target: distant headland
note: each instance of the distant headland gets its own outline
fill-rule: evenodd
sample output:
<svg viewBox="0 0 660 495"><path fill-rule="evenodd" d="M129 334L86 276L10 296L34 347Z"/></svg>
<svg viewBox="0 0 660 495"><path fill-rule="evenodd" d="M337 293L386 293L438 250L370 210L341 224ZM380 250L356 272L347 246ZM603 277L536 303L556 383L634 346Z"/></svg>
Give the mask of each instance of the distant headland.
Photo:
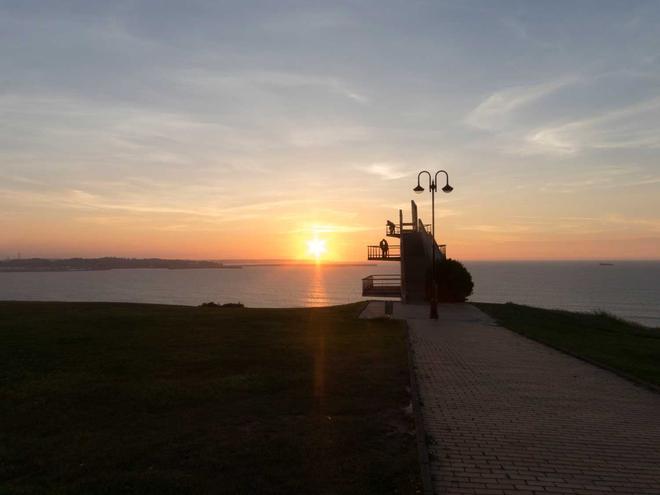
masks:
<svg viewBox="0 0 660 495"><path fill-rule="evenodd" d="M211 268L216 269L241 268L241 265L225 265L221 262L194 260L149 258L139 259L133 258L104 257L100 258L85 258L51 259L41 258L13 259L0 261L0 272L39 272L62 271L95 271L119 269L190 269Z"/></svg>

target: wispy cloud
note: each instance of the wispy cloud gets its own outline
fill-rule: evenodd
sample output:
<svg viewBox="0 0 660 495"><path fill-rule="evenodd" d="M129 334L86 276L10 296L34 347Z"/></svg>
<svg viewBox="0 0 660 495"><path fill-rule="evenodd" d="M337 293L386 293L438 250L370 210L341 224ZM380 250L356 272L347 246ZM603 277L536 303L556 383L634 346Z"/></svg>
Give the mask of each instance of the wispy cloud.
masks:
<svg viewBox="0 0 660 495"><path fill-rule="evenodd" d="M624 231L647 232L655 233L660 232L660 218L631 216L617 213L609 213L589 217L581 216L515 216L516 225L528 226L528 230L546 234L554 232L587 234L602 233L615 231L620 232Z"/></svg>
<svg viewBox="0 0 660 495"><path fill-rule="evenodd" d="M465 122L472 127L484 130L495 130L502 129L508 125L512 114L523 107L572 84L578 82L580 78L572 76L567 76L556 80L532 85L514 87L494 92L486 98L465 116Z"/></svg>
<svg viewBox="0 0 660 495"><path fill-rule="evenodd" d="M527 142L540 151L545 151L563 154L577 152L586 148L603 149L644 148L655 149L660 148L660 97L651 99L619 108L594 116L532 131L527 135Z"/></svg>
<svg viewBox="0 0 660 495"><path fill-rule="evenodd" d="M307 207L318 206L326 208L329 201L324 198L287 198L242 202L233 198L237 204L233 205L210 206L192 205L184 198L180 197L170 201L164 196L153 196L145 197L137 191L132 192L96 194L79 189L33 190L14 190L0 187L0 201L15 205L47 206L52 208L80 210L113 211L121 211L132 214L175 215L212 219L218 222L233 222L251 218L261 218L266 213L273 215L280 211L288 211L292 208L303 206ZM344 200L336 198L335 202L340 203ZM207 202L210 197L206 194Z"/></svg>
<svg viewBox="0 0 660 495"><path fill-rule="evenodd" d="M371 133L368 128L360 126L336 126L330 125L328 126L320 126L298 127L290 130L288 140L291 145L302 148L319 147L325 147L367 140Z"/></svg>
<svg viewBox="0 0 660 495"><path fill-rule="evenodd" d="M402 178L412 174L411 170L406 170L404 166L396 163L379 162L364 166L357 167L365 172L376 176L384 180L393 180Z"/></svg>
<svg viewBox="0 0 660 495"><path fill-rule="evenodd" d="M345 233L364 232L374 230L373 226L354 224L356 225L328 224L315 224L305 224L301 227L295 228L290 231L293 233Z"/></svg>
<svg viewBox="0 0 660 495"><path fill-rule="evenodd" d="M339 77L298 72L290 72L270 70L231 71L188 70L179 73L176 79L178 83L210 93L220 94L229 92L243 95L260 91L289 89L298 91L308 89L332 95L338 95L362 104L370 101L364 93Z"/></svg>
<svg viewBox="0 0 660 495"><path fill-rule="evenodd" d="M459 230L471 231L475 231L489 233L509 233L526 232L532 230L530 226L526 225L508 224L475 224L473 225L467 225L458 227Z"/></svg>

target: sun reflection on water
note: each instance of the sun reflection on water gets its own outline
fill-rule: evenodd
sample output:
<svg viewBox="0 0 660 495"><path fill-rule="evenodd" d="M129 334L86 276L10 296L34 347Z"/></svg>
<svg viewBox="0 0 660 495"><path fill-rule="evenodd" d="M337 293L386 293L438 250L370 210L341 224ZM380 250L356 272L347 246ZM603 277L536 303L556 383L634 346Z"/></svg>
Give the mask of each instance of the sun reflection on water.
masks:
<svg viewBox="0 0 660 495"><path fill-rule="evenodd" d="M307 305L312 306L322 306L329 305L330 303L328 296L323 264L317 263L314 267L312 272L307 295Z"/></svg>

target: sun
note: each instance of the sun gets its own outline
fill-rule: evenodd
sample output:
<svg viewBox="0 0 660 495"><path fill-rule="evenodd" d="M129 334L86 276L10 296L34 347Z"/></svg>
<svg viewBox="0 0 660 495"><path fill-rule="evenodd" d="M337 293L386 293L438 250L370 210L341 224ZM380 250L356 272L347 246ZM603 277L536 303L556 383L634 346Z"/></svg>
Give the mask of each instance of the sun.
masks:
<svg viewBox="0 0 660 495"><path fill-rule="evenodd" d="M326 251L326 244L325 240L315 238L307 241L308 253L317 259L319 259Z"/></svg>

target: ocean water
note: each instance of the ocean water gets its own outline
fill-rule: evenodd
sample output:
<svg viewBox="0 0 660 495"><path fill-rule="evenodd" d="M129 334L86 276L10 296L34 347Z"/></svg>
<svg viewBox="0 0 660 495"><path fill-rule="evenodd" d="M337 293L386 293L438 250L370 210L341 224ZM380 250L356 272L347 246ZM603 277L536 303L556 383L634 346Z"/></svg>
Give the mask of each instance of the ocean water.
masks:
<svg viewBox="0 0 660 495"><path fill-rule="evenodd" d="M335 305L361 300L361 279L367 275L397 273L398 263L385 263L372 266L327 266L319 265L247 266L241 269L207 269L173 270L141 269L76 272L24 273L0 273L0 300L114 301L196 305L206 301L239 302L251 307L287 307ZM616 262L611 266L603 266L596 262L465 262L475 281L475 291L470 300L485 302L513 302L548 308L558 308L579 311L604 310L630 320L650 326L660 326L660 262Z"/></svg>

